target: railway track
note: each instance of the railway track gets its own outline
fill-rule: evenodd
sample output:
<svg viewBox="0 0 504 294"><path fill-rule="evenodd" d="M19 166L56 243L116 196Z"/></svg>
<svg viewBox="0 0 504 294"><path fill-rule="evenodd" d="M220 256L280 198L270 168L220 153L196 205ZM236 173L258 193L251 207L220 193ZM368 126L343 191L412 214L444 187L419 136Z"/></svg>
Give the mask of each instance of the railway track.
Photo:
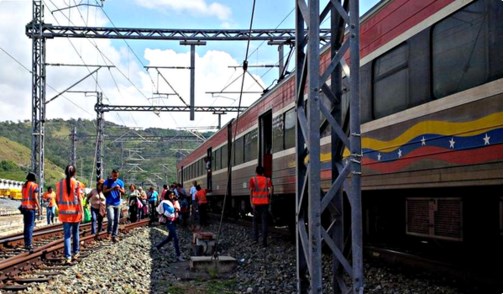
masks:
<svg viewBox="0 0 504 294"><path fill-rule="evenodd" d="M15 234L4 237L0 239L0 250L3 259L0 262L0 290L5 291L19 291L27 289L30 283L41 283L48 282L55 276L61 274L61 271L74 264L65 264L63 253L64 246L62 224L59 224L40 228L34 232L34 249L31 254L21 249L23 242L23 233ZM89 223L81 225L80 231L80 239L81 247L79 260L88 256L95 249L108 243L95 240L94 235L90 233L91 228ZM127 219L121 219L119 230L124 234L135 228L148 225L149 220L147 219L134 223L125 223ZM101 237L105 236L106 232L102 231L100 234Z"/></svg>

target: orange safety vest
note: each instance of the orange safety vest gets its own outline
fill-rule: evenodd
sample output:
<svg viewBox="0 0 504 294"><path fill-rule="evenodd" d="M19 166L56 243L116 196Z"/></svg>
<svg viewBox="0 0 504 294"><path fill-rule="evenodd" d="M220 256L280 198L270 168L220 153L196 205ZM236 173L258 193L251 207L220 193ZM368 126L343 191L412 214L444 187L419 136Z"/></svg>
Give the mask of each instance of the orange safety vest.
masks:
<svg viewBox="0 0 504 294"><path fill-rule="evenodd" d="M271 185L268 185L270 180L269 178L262 176L256 176L251 179L253 183L253 188L251 187L252 196L252 200L251 201L253 205L268 205L269 203L269 194L268 187Z"/></svg>
<svg viewBox="0 0 504 294"><path fill-rule="evenodd" d="M76 223L81 222L82 218L82 209L79 192L80 188L79 182L72 177L70 181L71 191L70 196L67 192L66 185L66 179L63 179L56 183L56 199L59 210L59 220L64 223Z"/></svg>
<svg viewBox="0 0 504 294"><path fill-rule="evenodd" d="M32 210L37 208L37 206L35 200L35 192L39 185L34 182L29 182L24 186L22 188L22 201L21 206L26 209Z"/></svg>
<svg viewBox="0 0 504 294"><path fill-rule="evenodd" d="M56 205L56 196L54 192L54 191L50 193L48 192L44 193L43 198L44 200L48 201L48 206L49 208L57 206Z"/></svg>
<svg viewBox="0 0 504 294"><path fill-rule="evenodd" d="M197 191L196 196L199 205L202 204L207 204L206 191L203 189L199 190L201 191Z"/></svg>

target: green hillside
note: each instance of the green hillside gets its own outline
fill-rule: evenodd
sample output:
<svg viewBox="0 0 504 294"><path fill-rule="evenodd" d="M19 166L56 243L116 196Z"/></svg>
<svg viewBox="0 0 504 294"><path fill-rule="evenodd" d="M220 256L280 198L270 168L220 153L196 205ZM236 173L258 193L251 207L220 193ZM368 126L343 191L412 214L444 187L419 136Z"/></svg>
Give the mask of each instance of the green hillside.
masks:
<svg viewBox="0 0 504 294"><path fill-rule="evenodd" d="M16 142L14 142L4 137L0 137L0 143L2 147L0 150L0 178L10 179L20 181L24 181L30 165L30 158L31 154L30 149ZM64 174L64 170L47 159L45 162L45 174L46 186L50 185L54 186L54 184L57 180L61 179Z"/></svg>
<svg viewBox="0 0 504 294"><path fill-rule="evenodd" d="M135 130L106 121L105 126L104 161L105 175L108 175L112 168L118 168L125 182L143 185L170 183L176 180L176 160L182 155L180 150L191 150L197 147L201 142L179 142L175 140L165 139L169 136L192 135L188 132L168 129L152 128L141 130ZM70 137L72 129L76 127L78 141L76 145L77 163L77 176L88 186L90 181L95 179L96 127L95 121L87 120L67 120L56 119L47 121L45 125L45 154L46 162L45 171L46 185L53 184L55 180L61 178L64 168L70 161L72 143ZM0 177L12 179L23 180L30 165L31 127L31 121L0 122L0 135L2 146L0 153ZM143 138L150 136L164 136L164 140ZM212 133L201 134L205 137L209 137Z"/></svg>

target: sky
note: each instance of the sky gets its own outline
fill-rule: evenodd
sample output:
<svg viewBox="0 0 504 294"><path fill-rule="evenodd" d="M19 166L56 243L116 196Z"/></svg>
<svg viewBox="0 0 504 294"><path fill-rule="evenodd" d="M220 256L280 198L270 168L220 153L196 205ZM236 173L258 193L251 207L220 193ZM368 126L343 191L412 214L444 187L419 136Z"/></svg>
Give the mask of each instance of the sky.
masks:
<svg viewBox="0 0 504 294"><path fill-rule="evenodd" d="M117 105L183 105L176 93L189 104L190 74L189 69L160 69L160 73L145 67L166 66L190 67L190 47L181 45L176 41L119 40L100 39L55 38L46 40L46 63L51 64L68 64L64 66L46 65L46 101L58 95L56 99L48 103L46 109L48 119L95 119L96 91L103 92L104 104ZM44 21L53 25L144 28L191 29L249 29L253 2L248 0L44 0ZM31 69L32 41L25 34L25 25L32 20L32 0L0 0L0 89L0 121L22 121L31 119ZM247 43L243 41L208 41L206 46L196 46L195 77L195 106L238 106L239 95L226 93L212 95L205 92L240 91L243 69L229 67L241 65L245 59ZM195 121L189 121L189 113L117 112L107 112L104 120L136 128L154 127L203 130L217 126L218 118L210 113L195 112ZM295 0L256 0L255 12L252 25L253 29L295 28L294 19ZM244 91L259 92L273 84L278 77L278 68L248 68L254 79L247 75L244 84ZM248 65L278 65L277 46L270 46L261 41L250 42ZM96 68L88 65L108 65L113 67L103 67L96 73L71 88L79 94L63 91L83 78ZM242 98L241 106L249 106L260 97L258 93L246 94ZM377 0L360 1L361 15L378 2ZM236 116L236 112L222 116L222 125ZM169 93L169 95L159 95L155 93ZM287 55L289 50L285 47L284 51Z"/></svg>

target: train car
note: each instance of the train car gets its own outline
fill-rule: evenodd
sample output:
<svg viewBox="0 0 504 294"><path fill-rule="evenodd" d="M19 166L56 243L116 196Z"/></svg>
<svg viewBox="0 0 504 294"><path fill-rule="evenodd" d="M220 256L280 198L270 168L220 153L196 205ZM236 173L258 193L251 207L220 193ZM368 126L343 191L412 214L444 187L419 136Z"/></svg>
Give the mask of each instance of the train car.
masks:
<svg viewBox="0 0 504 294"><path fill-rule="evenodd" d="M438 260L457 264L469 272L478 270L489 283L502 286L502 63L502 1L485 0L465 1L441 0L431 1L392 0L382 1L361 18L361 55L360 86L362 145L363 154L362 179L363 230L365 243L401 250ZM180 162L177 167L179 180L188 188L194 180L210 191L209 200L221 204L226 194L231 211L249 212L247 182L257 165L263 165L275 188L272 206L275 218L294 221L295 183L295 133L296 115L294 111L295 80L292 76L285 79L251 106L236 120L230 122ZM322 186L327 187L331 178L330 161L330 135L325 131L321 140ZM324 51L320 58L322 69L328 65L329 51Z"/></svg>
<svg viewBox="0 0 504 294"><path fill-rule="evenodd" d="M22 200L22 193L20 188L9 188L9 198L13 200Z"/></svg>

